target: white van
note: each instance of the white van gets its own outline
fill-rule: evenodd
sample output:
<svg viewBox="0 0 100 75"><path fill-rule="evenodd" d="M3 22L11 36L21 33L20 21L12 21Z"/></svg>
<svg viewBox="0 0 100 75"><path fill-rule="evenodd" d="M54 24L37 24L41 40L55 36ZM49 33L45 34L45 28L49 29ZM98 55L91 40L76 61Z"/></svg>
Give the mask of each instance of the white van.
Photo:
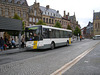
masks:
<svg viewBox="0 0 100 75"><path fill-rule="evenodd" d="M100 40L100 35L96 35L92 38L95 40Z"/></svg>

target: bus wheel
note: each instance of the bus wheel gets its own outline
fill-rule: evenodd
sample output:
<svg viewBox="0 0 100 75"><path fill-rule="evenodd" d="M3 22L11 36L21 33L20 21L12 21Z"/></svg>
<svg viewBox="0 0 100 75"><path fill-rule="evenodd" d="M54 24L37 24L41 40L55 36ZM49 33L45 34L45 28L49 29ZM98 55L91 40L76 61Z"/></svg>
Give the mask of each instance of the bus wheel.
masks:
<svg viewBox="0 0 100 75"><path fill-rule="evenodd" d="M51 50L53 50L55 48L54 43L51 43Z"/></svg>

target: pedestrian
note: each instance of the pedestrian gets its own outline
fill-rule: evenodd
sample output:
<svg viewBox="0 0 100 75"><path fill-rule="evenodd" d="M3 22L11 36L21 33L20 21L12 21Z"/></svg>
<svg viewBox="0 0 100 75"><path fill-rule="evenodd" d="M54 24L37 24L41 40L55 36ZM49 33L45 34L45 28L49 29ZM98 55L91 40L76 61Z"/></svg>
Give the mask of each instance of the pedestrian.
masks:
<svg viewBox="0 0 100 75"><path fill-rule="evenodd" d="M13 38L11 41L12 47L13 45L15 49L16 47L15 42Z"/></svg>
<svg viewBox="0 0 100 75"><path fill-rule="evenodd" d="M12 47L12 46L10 42L8 41L7 40L7 45L9 48L10 50Z"/></svg>
<svg viewBox="0 0 100 75"><path fill-rule="evenodd" d="M7 45L4 41L4 50L6 50L7 46Z"/></svg>
<svg viewBox="0 0 100 75"><path fill-rule="evenodd" d="M25 44L24 41L25 41L24 36L21 41L22 42L21 46L23 49Z"/></svg>
<svg viewBox="0 0 100 75"><path fill-rule="evenodd" d="M80 42L82 39L82 35L80 35Z"/></svg>
<svg viewBox="0 0 100 75"><path fill-rule="evenodd" d="M2 37L0 37L0 50L2 51L4 48L4 41Z"/></svg>
<svg viewBox="0 0 100 75"><path fill-rule="evenodd" d="M5 44L7 44L8 40L6 36L5 35L4 42L5 40Z"/></svg>

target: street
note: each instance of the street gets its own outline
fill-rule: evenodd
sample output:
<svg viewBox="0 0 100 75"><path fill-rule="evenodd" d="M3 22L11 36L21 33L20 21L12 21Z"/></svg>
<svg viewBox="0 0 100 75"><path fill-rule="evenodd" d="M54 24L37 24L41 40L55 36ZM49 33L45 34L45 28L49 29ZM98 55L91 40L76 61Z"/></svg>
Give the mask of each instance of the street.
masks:
<svg viewBox="0 0 100 75"><path fill-rule="evenodd" d="M0 50L0 75L53 75L55 71L56 71L66 64L73 60L74 59L78 56L83 53L87 50L95 46L95 48L88 53L87 54L87 55L83 57L76 63L67 70L66 71L66 68L64 72L60 74L60 73L54 75L83 75L81 74L86 75L98 75L100 74L99 70L100 70L100 40L98 40L86 39L81 41L77 41L73 42L70 46L65 46L57 48L53 50L48 49L46 50L29 50L29 51L22 49L24 50L18 50L16 49L15 53L12 48L12 50L8 50L7 52L5 51L1 52ZM91 58L93 58L93 62L92 60Z"/></svg>

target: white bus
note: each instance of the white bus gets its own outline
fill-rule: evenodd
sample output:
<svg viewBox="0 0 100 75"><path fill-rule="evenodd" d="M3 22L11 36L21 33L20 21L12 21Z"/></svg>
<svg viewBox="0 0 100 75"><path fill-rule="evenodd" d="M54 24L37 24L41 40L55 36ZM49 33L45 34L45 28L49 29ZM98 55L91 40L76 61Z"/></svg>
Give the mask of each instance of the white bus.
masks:
<svg viewBox="0 0 100 75"><path fill-rule="evenodd" d="M68 45L71 44L72 31L70 30L59 28L47 26L41 25L33 25L35 26L30 26L25 28L25 33L26 47L28 49L44 49L49 48L54 49L56 47L64 45Z"/></svg>
<svg viewBox="0 0 100 75"><path fill-rule="evenodd" d="M92 38L95 40L100 40L100 35L96 35Z"/></svg>

